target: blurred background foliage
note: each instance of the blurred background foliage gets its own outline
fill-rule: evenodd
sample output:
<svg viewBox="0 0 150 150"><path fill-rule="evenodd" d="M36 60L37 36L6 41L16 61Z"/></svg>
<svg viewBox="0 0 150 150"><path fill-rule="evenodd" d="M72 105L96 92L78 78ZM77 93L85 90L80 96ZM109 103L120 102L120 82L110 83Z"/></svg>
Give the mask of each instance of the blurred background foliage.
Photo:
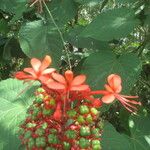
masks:
<svg viewBox="0 0 150 150"><path fill-rule="evenodd" d="M15 72L29 65L30 58L35 57L41 58L48 54L52 56L53 60L53 66L57 67L60 72L64 72L68 68L68 62L66 52L68 52L72 68L77 73L85 73L88 78L88 82L92 87L94 89L102 89L107 77L109 73L120 73L124 82L124 93L135 95L139 95L139 99L142 103L142 106L139 111L138 116L147 116L150 112L150 0L57 0L45 1L46 5L43 4L43 12L41 13L37 12L38 3L34 7L29 7L32 1L22 0L1 0L0 3L0 80L2 81L12 77ZM132 116L117 103L115 105L107 106L101 110L103 118L111 123L117 130L119 132L130 136L132 132L127 124ZM148 150L147 148L143 149L139 146L135 146L134 150ZM108 150L118 150L115 148L105 149ZM63 35L63 39L59 36Z"/></svg>

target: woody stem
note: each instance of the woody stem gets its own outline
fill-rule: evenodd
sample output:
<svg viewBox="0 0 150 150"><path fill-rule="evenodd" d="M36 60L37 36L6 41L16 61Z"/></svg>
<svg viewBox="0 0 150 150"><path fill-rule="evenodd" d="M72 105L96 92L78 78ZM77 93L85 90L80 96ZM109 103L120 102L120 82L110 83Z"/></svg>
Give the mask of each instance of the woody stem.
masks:
<svg viewBox="0 0 150 150"><path fill-rule="evenodd" d="M65 41L63 37L63 35L55 21L53 16L51 12L45 2L46 1L42 1L50 17L58 32L62 41L66 54L68 61L69 69L72 70L71 62L70 59L69 55L69 51L66 45L65 46Z"/></svg>

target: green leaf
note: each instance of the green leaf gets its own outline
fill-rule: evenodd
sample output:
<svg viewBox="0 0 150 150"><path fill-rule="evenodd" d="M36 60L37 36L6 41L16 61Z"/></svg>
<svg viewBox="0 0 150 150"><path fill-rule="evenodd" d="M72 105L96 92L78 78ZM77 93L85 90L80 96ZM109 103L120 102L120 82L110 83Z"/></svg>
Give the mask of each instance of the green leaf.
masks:
<svg viewBox="0 0 150 150"><path fill-rule="evenodd" d="M9 31L8 22L6 20L2 19L0 19L0 33L6 35Z"/></svg>
<svg viewBox="0 0 150 150"><path fill-rule="evenodd" d="M145 11L146 18L145 19L145 23L149 25L150 25L150 10L149 12L150 8L150 3L149 1L149 5L146 6Z"/></svg>
<svg viewBox="0 0 150 150"><path fill-rule="evenodd" d="M140 60L133 54L127 54L123 55L118 58L116 56L113 52L109 51L103 51L95 53L94 53L89 56L83 63L81 68L81 72L87 75L88 82L92 87L94 89L101 89L105 88L103 87L106 82L107 76L111 74L119 74L121 77L123 81L123 89L125 92L129 92L136 80L140 72Z"/></svg>
<svg viewBox="0 0 150 150"><path fill-rule="evenodd" d="M0 0L0 9L2 9L4 11L11 13L15 15L13 19L14 20L16 20L22 17L22 13L26 11L25 10L28 8L26 7L27 1L25 0Z"/></svg>
<svg viewBox="0 0 150 150"><path fill-rule="evenodd" d="M55 20L57 25L60 26L64 25L65 24L69 21L74 18L77 13L77 6L73 0L54 0L52 1L51 1L49 5L48 5L51 12Z"/></svg>
<svg viewBox="0 0 150 150"><path fill-rule="evenodd" d="M60 58L62 54L63 44L61 40L60 36L57 30L55 29L53 24L47 23L49 24L42 22L44 21L38 20L40 21L35 21L27 23L21 27L19 34L19 39L21 47L23 51L27 56L32 57L42 58L47 54L52 56L54 66L58 66L60 61Z"/></svg>
<svg viewBox="0 0 150 150"><path fill-rule="evenodd" d="M129 125L131 133L131 138L130 136L132 150L146 150L150 149L150 127L149 129L150 125L150 115L146 117L138 116L131 116L129 121Z"/></svg>
<svg viewBox="0 0 150 150"><path fill-rule="evenodd" d="M137 2L137 0L116 0L117 3L122 4L129 4Z"/></svg>
<svg viewBox="0 0 150 150"><path fill-rule="evenodd" d="M25 56L20 47L20 45L18 41L18 40L13 37L9 39L8 39L4 47L3 56L4 59L6 60L10 60L13 58L11 57L21 58Z"/></svg>
<svg viewBox="0 0 150 150"><path fill-rule="evenodd" d="M85 27L83 26L76 26L75 28L70 30L67 36L67 40L70 41L68 42L75 46L79 48L86 48L96 50L101 50L110 49L108 43L109 42L105 42L97 40L92 38L80 37L79 34L83 31Z"/></svg>
<svg viewBox="0 0 150 150"><path fill-rule="evenodd" d="M115 9L107 11L100 14L94 19L92 23L89 24L81 34L81 36L85 37L89 37L94 38L101 41L109 41L113 39L116 39L127 36L129 34L133 31L134 27L135 27L139 24L139 20L136 19L134 14L134 10L127 8L117 8L119 9Z"/></svg>
<svg viewBox="0 0 150 150"><path fill-rule="evenodd" d="M1 94L0 101L1 102L0 109L0 148L2 148L4 150L8 150L12 149L17 150L20 145L20 144L17 133L19 123L25 118L27 107L32 103L34 96L34 92L37 87L33 86L31 87L24 93L18 94L21 92L28 86L27 84L23 84L23 83L24 82L13 79L9 79L1 81L0 84L0 96Z"/></svg>
<svg viewBox="0 0 150 150"><path fill-rule="evenodd" d="M130 144L129 140L125 135L118 133L115 129L110 123L106 122L105 121L104 126L102 137L102 142L101 140L102 145L102 149L105 150L130 150Z"/></svg>
<svg viewBox="0 0 150 150"><path fill-rule="evenodd" d="M125 135L126 134L121 134L115 130L115 128L110 124L106 122L104 125L104 127L102 137L102 149L105 150L146 150L150 149L150 129L149 131L150 123L150 116L145 117L139 116L133 116L130 118L129 125L131 133L131 136Z"/></svg>
<svg viewBox="0 0 150 150"><path fill-rule="evenodd" d="M76 2L83 5L84 4L94 5L101 2L103 0L73 0Z"/></svg>

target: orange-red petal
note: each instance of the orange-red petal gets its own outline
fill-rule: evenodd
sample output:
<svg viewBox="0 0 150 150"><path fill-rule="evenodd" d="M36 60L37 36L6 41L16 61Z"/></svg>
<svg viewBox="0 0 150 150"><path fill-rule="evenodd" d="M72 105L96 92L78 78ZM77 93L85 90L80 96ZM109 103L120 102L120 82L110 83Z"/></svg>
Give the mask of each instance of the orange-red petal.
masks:
<svg viewBox="0 0 150 150"><path fill-rule="evenodd" d="M54 80L51 79L49 75L43 75L39 77L39 79L42 83L47 84L54 81Z"/></svg>
<svg viewBox="0 0 150 150"><path fill-rule="evenodd" d="M24 68L24 72L26 72L30 74L35 78L37 77L37 76L34 70L32 69L34 68Z"/></svg>
<svg viewBox="0 0 150 150"><path fill-rule="evenodd" d="M71 70L67 70L65 73L65 77L68 83L70 84L72 82L73 78L73 72Z"/></svg>
<svg viewBox="0 0 150 150"><path fill-rule="evenodd" d="M111 103L115 100L115 96L113 94L110 94L103 96L101 100L102 100L102 102L107 104Z"/></svg>
<svg viewBox="0 0 150 150"><path fill-rule="evenodd" d="M118 86L118 87L115 91L115 93L120 93L122 90L122 85Z"/></svg>
<svg viewBox="0 0 150 150"><path fill-rule="evenodd" d="M40 60L36 58L32 58L31 61L32 68L33 68L35 72L39 72L40 67L41 65L41 61Z"/></svg>
<svg viewBox="0 0 150 150"><path fill-rule="evenodd" d="M87 85L82 85L78 86L72 86L70 90L73 91L85 91L89 89L89 86Z"/></svg>
<svg viewBox="0 0 150 150"><path fill-rule="evenodd" d="M40 69L41 72L44 70L51 64L52 60L50 56L46 55L41 64Z"/></svg>
<svg viewBox="0 0 150 150"><path fill-rule="evenodd" d="M66 81L64 77L60 74L56 73L52 73L52 78L57 81L63 84L66 84Z"/></svg>
<svg viewBox="0 0 150 150"><path fill-rule="evenodd" d="M50 74L55 71L57 70L54 68L47 68L49 69L45 69L42 73L42 75L49 74Z"/></svg>
<svg viewBox="0 0 150 150"><path fill-rule="evenodd" d="M63 84L59 83L54 81L55 82L50 82L47 84L46 84L48 88L55 90L65 90L66 88Z"/></svg>
<svg viewBox="0 0 150 150"><path fill-rule="evenodd" d="M31 75L29 75L21 71L20 71L16 73L15 76L17 79L22 80L27 79L32 80L36 79Z"/></svg>
<svg viewBox="0 0 150 150"><path fill-rule="evenodd" d="M112 88L107 84L104 85L104 86L107 91L113 93L114 92Z"/></svg>
<svg viewBox="0 0 150 150"><path fill-rule="evenodd" d="M121 77L120 76L115 74L110 74L112 75L109 75L107 79L110 86L113 90L114 92L118 91L121 92L118 90L122 89L120 87L122 80L121 82Z"/></svg>
<svg viewBox="0 0 150 150"><path fill-rule="evenodd" d="M84 75L79 75L75 77L72 82L71 85L74 86L80 85L84 83L86 79L86 76Z"/></svg>

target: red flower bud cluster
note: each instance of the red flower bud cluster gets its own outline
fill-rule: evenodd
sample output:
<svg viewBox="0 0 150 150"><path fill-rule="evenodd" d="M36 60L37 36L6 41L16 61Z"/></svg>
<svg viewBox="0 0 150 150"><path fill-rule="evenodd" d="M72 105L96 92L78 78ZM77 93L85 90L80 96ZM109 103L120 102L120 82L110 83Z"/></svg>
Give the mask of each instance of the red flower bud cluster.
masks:
<svg viewBox="0 0 150 150"><path fill-rule="evenodd" d="M30 107L27 112L27 117L24 122L20 126L19 132L22 143L26 148L28 150L79 150L83 149L88 150L101 150L100 138L102 130L102 122L99 118L99 111L93 106L91 102L87 100L84 100L78 104L78 100L71 102L73 106L69 108L67 106L66 115L63 119L58 115L62 114L56 111L61 110L59 105L55 106L55 98L49 96L43 88L39 88L36 93L35 99L33 103Z"/></svg>

